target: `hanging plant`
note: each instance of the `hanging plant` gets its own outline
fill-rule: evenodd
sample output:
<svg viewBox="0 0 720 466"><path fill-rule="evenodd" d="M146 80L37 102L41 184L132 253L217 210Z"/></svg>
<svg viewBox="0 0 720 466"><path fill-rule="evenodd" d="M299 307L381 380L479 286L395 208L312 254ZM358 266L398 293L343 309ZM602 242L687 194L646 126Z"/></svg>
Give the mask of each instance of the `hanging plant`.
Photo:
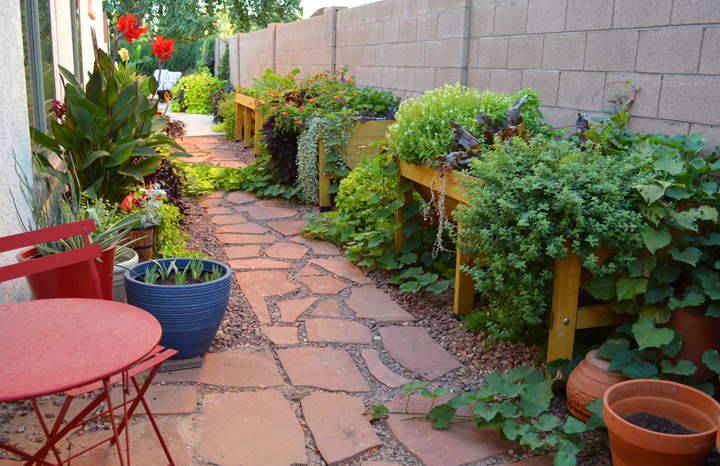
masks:
<svg viewBox="0 0 720 466"><path fill-rule="evenodd" d="M298 168L296 185L302 190L304 199L309 203L316 204L319 202L318 157L318 146L319 136L318 125L322 118L310 118L306 123L305 129L298 138L297 164Z"/></svg>

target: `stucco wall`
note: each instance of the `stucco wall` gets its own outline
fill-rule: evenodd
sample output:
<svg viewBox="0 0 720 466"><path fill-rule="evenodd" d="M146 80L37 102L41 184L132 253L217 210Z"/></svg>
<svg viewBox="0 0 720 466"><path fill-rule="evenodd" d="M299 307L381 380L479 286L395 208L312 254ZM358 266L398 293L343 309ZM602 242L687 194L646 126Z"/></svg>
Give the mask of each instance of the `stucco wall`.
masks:
<svg viewBox="0 0 720 466"><path fill-rule="evenodd" d="M0 41L4 46L3 65L0 69L0 105L0 203L2 215L0 215L0 237L21 232L10 192L12 192L19 205L21 215L26 219L30 212L21 200L18 178L15 174L13 154L14 152L22 169L30 174L30 147L23 57L22 34L20 18L20 3L16 0L0 0L0 18L18 18L14 21L4 21L0 33ZM29 292L23 279L0 284L0 300L2 304L20 299L29 299ZM14 253L0 254L0 266L15 262Z"/></svg>
<svg viewBox="0 0 720 466"><path fill-rule="evenodd" d="M321 16L278 26L275 40L276 72L285 73L296 66L301 68L301 77L322 69L348 65L359 85L371 85L405 98L419 95L426 90L458 82L473 87L513 93L530 86L540 91L547 120L557 127L574 124L577 112L595 113L616 90L602 90L609 83L629 81L642 87L632 111L631 128L639 132L704 133L711 148L720 142L720 0L383 0L354 8L337 11L327 8ZM260 67L256 59L239 48L236 62L240 66L239 75ZM266 49L273 44L267 37Z"/></svg>

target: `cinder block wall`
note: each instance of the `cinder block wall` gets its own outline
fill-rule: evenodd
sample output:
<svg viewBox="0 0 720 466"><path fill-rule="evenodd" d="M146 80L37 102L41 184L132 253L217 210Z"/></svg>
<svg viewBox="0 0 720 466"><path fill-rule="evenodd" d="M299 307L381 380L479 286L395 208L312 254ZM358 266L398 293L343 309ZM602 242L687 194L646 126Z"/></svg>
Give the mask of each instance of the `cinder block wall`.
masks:
<svg viewBox="0 0 720 466"><path fill-rule="evenodd" d="M359 85L372 85L408 99L427 90L458 82L473 87L513 93L530 86L540 91L547 120L555 126L573 125L577 112L594 113L628 80L642 88L631 111L630 127L639 132L704 133L711 148L720 143L720 0L384 0L341 11L326 9L321 16L239 36L239 77L262 73L268 65L269 47L274 47L273 70L283 74L298 66L302 77L320 70L349 66Z"/></svg>
<svg viewBox="0 0 720 466"><path fill-rule="evenodd" d="M239 46L239 52L238 71L239 81L232 84L242 86L250 86L253 84L252 77L256 77L264 73L267 68L275 70L276 38L276 28L277 24L273 23L266 29L244 34L237 34L237 38Z"/></svg>

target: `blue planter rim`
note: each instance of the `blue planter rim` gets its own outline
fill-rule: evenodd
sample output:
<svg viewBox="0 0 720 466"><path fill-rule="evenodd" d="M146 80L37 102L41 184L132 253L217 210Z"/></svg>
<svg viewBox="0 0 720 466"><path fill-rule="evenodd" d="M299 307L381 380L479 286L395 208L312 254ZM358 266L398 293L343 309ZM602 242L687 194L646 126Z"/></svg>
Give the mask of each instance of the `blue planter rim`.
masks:
<svg viewBox="0 0 720 466"><path fill-rule="evenodd" d="M211 273L213 265L220 266L223 273L218 279L208 282L183 285L169 285L149 284L137 279L135 275L131 274L131 271L140 276L144 274L145 267L151 267L157 262L164 265L168 265L174 261L193 261L198 259L182 258L168 258L166 259L157 259L153 261L147 261L139 263L124 272L125 279L134 281L148 287L186 289L190 287L197 288L211 285L223 280L227 276L231 276L232 271L228 265L208 259L200 259L203 263L203 271ZM182 267L178 266L178 269L183 269L186 264Z"/></svg>

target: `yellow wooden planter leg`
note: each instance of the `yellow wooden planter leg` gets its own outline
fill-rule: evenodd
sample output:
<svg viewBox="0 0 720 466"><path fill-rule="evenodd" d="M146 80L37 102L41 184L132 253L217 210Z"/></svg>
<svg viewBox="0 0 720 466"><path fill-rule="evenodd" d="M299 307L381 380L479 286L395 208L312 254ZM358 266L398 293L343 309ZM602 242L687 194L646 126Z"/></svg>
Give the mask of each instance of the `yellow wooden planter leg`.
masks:
<svg viewBox="0 0 720 466"><path fill-rule="evenodd" d="M568 251L566 258L562 261L556 261L552 305L547 361L559 359L572 359L574 340L577 322L578 302L581 271L581 261L572 251Z"/></svg>
<svg viewBox="0 0 720 466"><path fill-rule="evenodd" d="M264 118L261 112L256 109L255 112L255 118L254 125L255 131L254 140L255 144L259 143L262 138L262 127L264 123Z"/></svg>
<svg viewBox="0 0 720 466"><path fill-rule="evenodd" d="M243 139L245 148L252 146L251 134L252 122L252 111L249 107L245 107L244 131L244 135Z"/></svg>
<svg viewBox="0 0 720 466"><path fill-rule="evenodd" d="M331 207L331 196L328 191L330 187L330 175L325 172L325 161L326 151L323 139L323 128L319 126L318 131L319 135L318 144L318 155L319 177L319 205L321 211L328 211Z"/></svg>
<svg viewBox="0 0 720 466"><path fill-rule="evenodd" d="M471 259L463 253L458 246L457 252L456 265L456 277L454 301L454 312L459 315L472 313L474 305L474 282L471 275L461 270L461 266L471 265ZM461 226L458 223L458 232Z"/></svg>
<svg viewBox="0 0 720 466"><path fill-rule="evenodd" d="M236 104L236 113L235 136L235 141L242 139L244 118L243 106L237 103Z"/></svg>

